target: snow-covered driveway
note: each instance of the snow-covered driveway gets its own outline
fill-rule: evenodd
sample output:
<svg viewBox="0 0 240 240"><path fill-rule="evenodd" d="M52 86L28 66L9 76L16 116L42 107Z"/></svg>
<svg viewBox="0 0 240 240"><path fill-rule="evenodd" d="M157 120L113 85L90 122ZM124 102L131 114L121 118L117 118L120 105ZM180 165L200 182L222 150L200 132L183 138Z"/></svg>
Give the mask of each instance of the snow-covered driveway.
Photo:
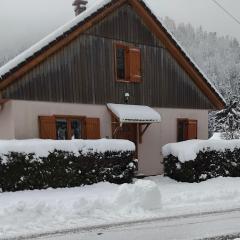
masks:
<svg viewBox="0 0 240 240"><path fill-rule="evenodd" d="M233 212L201 215L166 219L141 223L111 227L106 229L102 228L94 229L87 231L76 231L72 233L60 234L37 238L34 240L67 240L65 239L77 240L81 239L88 240L123 240L121 239L135 240L192 240L210 238L228 235L230 239L233 239L233 234L235 237L239 236L238 232L240 232L240 211L233 211ZM224 239L229 239L228 238L216 238L217 240Z"/></svg>
<svg viewBox="0 0 240 240"><path fill-rule="evenodd" d="M120 186L107 183L101 183L91 186L87 186L79 188L36 191L30 191L11 193L4 193L0 194L0 239L11 237L59 231L70 229L125 222L158 218L204 212L209 212L220 211L230 209L240 208L240 178L223 178L213 179L199 184L179 183L170 179L160 176L136 181L135 184L125 184Z"/></svg>

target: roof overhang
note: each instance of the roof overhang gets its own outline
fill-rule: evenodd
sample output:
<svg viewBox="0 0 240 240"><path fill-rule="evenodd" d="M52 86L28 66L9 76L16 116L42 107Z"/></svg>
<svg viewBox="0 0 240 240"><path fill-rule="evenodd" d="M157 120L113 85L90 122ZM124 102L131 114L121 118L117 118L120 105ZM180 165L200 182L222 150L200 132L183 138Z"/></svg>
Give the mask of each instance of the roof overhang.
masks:
<svg viewBox="0 0 240 240"><path fill-rule="evenodd" d="M107 107L112 114L117 118L120 123L133 123L146 124L157 123L161 122L161 117L159 113L152 108L147 106L139 105L118 104L117 104L116 104L111 103L107 104Z"/></svg>

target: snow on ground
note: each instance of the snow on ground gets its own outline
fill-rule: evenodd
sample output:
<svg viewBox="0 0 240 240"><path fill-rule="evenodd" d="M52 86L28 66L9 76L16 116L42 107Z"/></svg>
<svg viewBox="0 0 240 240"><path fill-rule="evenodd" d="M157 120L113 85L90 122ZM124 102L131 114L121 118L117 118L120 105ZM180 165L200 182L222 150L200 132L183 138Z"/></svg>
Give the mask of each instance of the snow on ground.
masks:
<svg viewBox="0 0 240 240"><path fill-rule="evenodd" d="M108 183L101 183L80 188L40 190L11 193L0 193L0 238L18 236L28 234L35 234L45 232L104 224L110 224L119 222L139 220L185 214L213 211L218 211L240 207L240 178L220 178L214 179L198 184L180 183L165 177L160 176L149 178L145 180L138 180L133 184L116 185Z"/></svg>

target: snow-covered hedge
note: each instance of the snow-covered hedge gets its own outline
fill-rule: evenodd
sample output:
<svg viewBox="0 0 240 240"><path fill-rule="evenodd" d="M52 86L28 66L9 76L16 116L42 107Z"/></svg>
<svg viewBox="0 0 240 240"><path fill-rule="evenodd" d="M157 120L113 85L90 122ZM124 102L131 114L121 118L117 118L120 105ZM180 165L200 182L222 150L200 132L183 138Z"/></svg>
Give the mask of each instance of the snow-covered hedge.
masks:
<svg viewBox="0 0 240 240"><path fill-rule="evenodd" d="M133 178L136 164L133 160L135 148L134 144L129 141L123 140L111 140L103 139L101 140L77 140L65 141L43 140L22 140L0 141L0 188L4 191L12 191L25 190L53 188L70 187L93 184L98 182L105 181L118 184L131 182Z"/></svg>
<svg viewBox="0 0 240 240"><path fill-rule="evenodd" d="M226 177L240 177L240 140L214 140L192 140L184 142L168 144L163 147L164 163L164 171L165 175L170 177L178 181L187 182L200 182L209 179L221 176Z"/></svg>

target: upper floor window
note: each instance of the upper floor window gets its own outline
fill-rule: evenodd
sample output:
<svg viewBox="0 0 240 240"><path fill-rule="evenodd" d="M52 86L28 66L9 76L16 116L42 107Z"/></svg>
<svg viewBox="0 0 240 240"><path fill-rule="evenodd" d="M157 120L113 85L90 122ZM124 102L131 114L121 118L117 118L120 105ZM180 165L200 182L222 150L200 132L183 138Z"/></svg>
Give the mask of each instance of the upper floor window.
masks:
<svg viewBox="0 0 240 240"><path fill-rule="evenodd" d="M116 77L117 81L131 82L135 82L136 83L141 82L142 77L141 76L141 52L139 48L133 48L126 45L118 44L116 46L116 51L115 55L116 55L115 63L116 71Z"/></svg>

